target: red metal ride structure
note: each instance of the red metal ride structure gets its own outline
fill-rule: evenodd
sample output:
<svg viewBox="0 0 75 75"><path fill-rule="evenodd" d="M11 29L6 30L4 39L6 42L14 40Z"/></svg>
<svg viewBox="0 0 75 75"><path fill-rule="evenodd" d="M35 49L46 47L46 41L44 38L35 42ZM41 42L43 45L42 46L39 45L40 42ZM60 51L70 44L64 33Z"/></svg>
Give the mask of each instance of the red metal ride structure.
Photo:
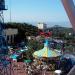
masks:
<svg viewBox="0 0 75 75"><path fill-rule="evenodd" d="M51 37L52 36L52 32L45 32L41 31L40 33L39 31L39 35L46 37Z"/></svg>

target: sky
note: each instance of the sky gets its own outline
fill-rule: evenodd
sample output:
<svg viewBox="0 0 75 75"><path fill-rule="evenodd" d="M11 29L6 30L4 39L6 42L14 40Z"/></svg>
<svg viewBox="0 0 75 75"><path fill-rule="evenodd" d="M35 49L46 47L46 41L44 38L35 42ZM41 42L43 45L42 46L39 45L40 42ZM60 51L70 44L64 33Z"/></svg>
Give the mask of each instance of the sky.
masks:
<svg viewBox="0 0 75 75"><path fill-rule="evenodd" d="M6 0L6 8L8 8L8 10L6 11L4 11L4 16L5 22L10 22L10 13L11 15L11 22L31 22L29 23L34 22L42 22L51 23L55 23L64 24L64 27L66 23L68 26L71 26L69 20L62 4L60 0ZM11 14L10 12L11 9Z"/></svg>

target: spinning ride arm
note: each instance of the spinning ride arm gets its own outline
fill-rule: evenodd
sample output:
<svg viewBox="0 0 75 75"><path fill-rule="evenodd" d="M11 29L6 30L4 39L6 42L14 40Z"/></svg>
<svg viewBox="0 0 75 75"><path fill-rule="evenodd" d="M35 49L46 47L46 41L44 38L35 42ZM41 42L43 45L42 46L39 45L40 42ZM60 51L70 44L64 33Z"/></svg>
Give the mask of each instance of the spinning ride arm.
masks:
<svg viewBox="0 0 75 75"><path fill-rule="evenodd" d="M75 7L73 1L74 0L61 0L64 7L68 16L71 23L73 27L73 28L75 32Z"/></svg>

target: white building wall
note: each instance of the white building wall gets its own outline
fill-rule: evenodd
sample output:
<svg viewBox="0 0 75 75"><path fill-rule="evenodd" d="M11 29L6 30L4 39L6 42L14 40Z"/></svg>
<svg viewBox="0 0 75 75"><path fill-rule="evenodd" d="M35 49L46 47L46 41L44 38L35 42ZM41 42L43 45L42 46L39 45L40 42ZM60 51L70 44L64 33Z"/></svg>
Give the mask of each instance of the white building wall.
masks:
<svg viewBox="0 0 75 75"><path fill-rule="evenodd" d="M42 29L43 30L47 28L47 25L44 23L38 23L37 25L38 29Z"/></svg>
<svg viewBox="0 0 75 75"><path fill-rule="evenodd" d="M8 28L10 29L5 29L4 32L5 35L14 35L18 34L18 29L14 29Z"/></svg>
<svg viewBox="0 0 75 75"><path fill-rule="evenodd" d="M6 37L7 42L11 44L12 43L14 42L14 36L18 34L18 29L14 29L8 28L10 29L5 29L4 32L4 34ZM9 38L10 39L7 38L8 36Z"/></svg>

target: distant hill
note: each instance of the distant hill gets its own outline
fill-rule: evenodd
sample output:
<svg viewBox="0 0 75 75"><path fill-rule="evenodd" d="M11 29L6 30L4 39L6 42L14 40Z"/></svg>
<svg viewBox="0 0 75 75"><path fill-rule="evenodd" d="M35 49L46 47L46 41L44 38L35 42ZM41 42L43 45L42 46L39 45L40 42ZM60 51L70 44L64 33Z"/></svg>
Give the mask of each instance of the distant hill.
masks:
<svg viewBox="0 0 75 75"><path fill-rule="evenodd" d="M69 35L74 36L75 36L75 34L72 28L62 27L58 25L55 25L55 26L47 28L46 31L47 32L48 31L52 31L54 37L69 37Z"/></svg>
<svg viewBox="0 0 75 75"><path fill-rule="evenodd" d="M47 28L47 30L53 31L54 30L55 31L64 32L68 31L66 32L70 32L74 33L73 28L62 27L58 25L55 25L55 26Z"/></svg>

